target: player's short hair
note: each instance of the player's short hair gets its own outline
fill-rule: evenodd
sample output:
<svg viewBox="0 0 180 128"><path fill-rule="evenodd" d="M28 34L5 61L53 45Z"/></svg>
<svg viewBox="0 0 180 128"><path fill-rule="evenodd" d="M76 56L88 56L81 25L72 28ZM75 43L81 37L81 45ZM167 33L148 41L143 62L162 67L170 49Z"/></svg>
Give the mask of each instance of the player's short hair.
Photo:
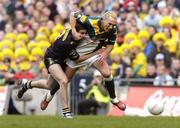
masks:
<svg viewBox="0 0 180 128"><path fill-rule="evenodd" d="M76 30L78 31L84 29L86 29L85 25L84 25L81 23L77 22L75 26Z"/></svg>
<svg viewBox="0 0 180 128"><path fill-rule="evenodd" d="M112 11L108 11L104 13L103 17L106 19L110 17L114 19L117 19L117 15Z"/></svg>

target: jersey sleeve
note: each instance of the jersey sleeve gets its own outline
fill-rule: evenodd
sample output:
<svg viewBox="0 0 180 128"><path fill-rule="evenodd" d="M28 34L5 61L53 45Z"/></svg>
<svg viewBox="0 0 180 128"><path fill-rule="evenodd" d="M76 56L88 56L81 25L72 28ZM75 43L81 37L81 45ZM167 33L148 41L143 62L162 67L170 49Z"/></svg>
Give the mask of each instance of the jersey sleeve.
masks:
<svg viewBox="0 0 180 128"><path fill-rule="evenodd" d="M89 18L81 12L76 12L75 11L74 16L78 22L83 23L81 24L86 24L86 20Z"/></svg>
<svg viewBox="0 0 180 128"><path fill-rule="evenodd" d="M74 60L78 60L80 56L77 52L76 49L71 47L71 48L68 55L69 59Z"/></svg>

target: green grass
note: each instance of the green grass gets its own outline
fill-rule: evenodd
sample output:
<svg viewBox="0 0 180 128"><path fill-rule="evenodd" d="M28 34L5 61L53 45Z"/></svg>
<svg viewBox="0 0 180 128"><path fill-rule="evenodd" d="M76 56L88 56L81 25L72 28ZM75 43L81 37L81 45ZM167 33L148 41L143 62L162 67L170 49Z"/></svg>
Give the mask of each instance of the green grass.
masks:
<svg viewBox="0 0 180 128"><path fill-rule="evenodd" d="M74 119L69 119L69 120L61 118L57 116L0 116L0 128L180 128L180 117L116 117L96 116L75 116Z"/></svg>

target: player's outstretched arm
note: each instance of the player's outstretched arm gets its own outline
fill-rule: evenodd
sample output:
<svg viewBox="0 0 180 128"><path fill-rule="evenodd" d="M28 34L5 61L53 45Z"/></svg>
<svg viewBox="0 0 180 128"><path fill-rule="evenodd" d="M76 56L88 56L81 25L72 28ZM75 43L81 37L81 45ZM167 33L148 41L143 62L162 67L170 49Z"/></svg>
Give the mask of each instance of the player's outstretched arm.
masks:
<svg viewBox="0 0 180 128"><path fill-rule="evenodd" d="M78 60L76 60L77 63L81 62L95 55L100 54L104 52L105 48L102 48L94 52L88 54L82 55L80 56Z"/></svg>

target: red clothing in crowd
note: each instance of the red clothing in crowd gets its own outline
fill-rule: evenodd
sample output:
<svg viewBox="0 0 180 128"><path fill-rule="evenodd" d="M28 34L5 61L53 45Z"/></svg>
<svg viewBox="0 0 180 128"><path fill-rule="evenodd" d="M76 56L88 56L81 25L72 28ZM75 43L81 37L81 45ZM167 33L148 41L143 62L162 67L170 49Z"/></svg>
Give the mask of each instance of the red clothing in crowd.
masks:
<svg viewBox="0 0 180 128"><path fill-rule="evenodd" d="M24 78L29 79L33 79L34 77L34 75L32 73L28 72L23 72L21 71L19 72L14 75L14 79L23 79Z"/></svg>

